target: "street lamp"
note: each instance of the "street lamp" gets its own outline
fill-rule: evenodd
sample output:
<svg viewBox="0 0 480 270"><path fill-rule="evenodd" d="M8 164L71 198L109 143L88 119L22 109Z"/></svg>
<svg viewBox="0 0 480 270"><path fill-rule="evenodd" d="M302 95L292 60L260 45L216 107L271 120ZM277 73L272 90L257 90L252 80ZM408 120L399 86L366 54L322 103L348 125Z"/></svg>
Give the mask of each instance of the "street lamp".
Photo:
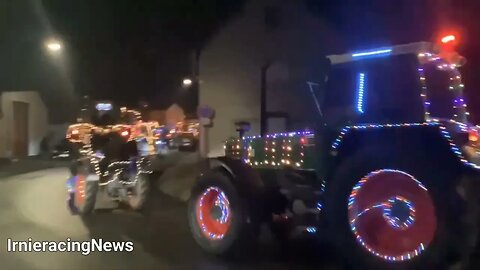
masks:
<svg viewBox="0 0 480 270"><path fill-rule="evenodd" d="M184 80L183 78L183 86L188 87L192 85L193 81L189 78L185 78Z"/></svg>
<svg viewBox="0 0 480 270"><path fill-rule="evenodd" d="M45 45L48 50L52 52L57 52L61 51L63 46L62 45L60 41L56 40L50 40L46 42Z"/></svg>

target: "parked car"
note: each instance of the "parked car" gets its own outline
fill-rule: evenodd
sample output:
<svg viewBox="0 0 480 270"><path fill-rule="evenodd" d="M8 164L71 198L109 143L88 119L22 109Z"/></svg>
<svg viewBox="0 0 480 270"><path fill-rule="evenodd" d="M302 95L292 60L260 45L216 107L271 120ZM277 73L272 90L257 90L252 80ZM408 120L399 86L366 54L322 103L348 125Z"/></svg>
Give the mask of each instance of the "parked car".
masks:
<svg viewBox="0 0 480 270"><path fill-rule="evenodd" d="M177 138L177 143L179 151L196 151L198 144L198 140L196 136L192 133L181 133Z"/></svg>
<svg viewBox="0 0 480 270"><path fill-rule="evenodd" d="M49 156L53 159L71 159L74 155L74 151L73 146L67 139L63 139L62 141L55 146L52 150Z"/></svg>

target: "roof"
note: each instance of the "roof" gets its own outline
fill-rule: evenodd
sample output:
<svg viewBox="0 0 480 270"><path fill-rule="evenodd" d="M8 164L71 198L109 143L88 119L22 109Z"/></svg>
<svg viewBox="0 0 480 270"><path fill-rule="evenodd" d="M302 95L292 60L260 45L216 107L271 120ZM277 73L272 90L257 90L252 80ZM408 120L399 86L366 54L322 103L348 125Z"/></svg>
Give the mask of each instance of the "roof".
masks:
<svg viewBox="0 0 480 270"><path fill-rule="evenodd" d="M366 59L390 55L415 54L430 52L434 50L433 44L429 42L415 42L417 43L412 43L388 47L377 48L369 50L362 51L338 55L330 55L326 57L331 60L332 65L362 60Z"/></svg>

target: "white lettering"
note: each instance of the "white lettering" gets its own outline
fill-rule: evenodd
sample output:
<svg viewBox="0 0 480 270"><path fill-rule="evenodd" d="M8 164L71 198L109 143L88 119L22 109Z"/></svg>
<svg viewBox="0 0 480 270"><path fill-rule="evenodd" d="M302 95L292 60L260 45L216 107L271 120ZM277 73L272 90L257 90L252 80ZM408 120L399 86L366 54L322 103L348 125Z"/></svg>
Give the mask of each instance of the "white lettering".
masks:
<svg viewBox="0 0 480 270"><path fill-rule="evenodd" d="M104 242L103 245L103 251L110 252L112 249L112 243L110 242Z"/></svg>
<svg viewBox="0 0 480 270"><path fill-rule="evenodd" d="M27 252L28 242L24 242L26 241L22 242L19 242L19 250L17 251L22 252Z"/></svg>
<svg viewBox="0 0 480 270"><path fill-rule="evenodd" d="M56 252L58 251L57 246L58 245L54 242L49 242L48 249L49 252Z"/></svg>
<svg viewBox="0 0 480 270"><path fill-rule="evenodd" d="M43 243L42 241L42 250L46 251L48 248L47 248L49 244L49 242L48 241L44 241Z"/></svg>
<svg viewBox="0 0 480 270"><path fill-rule="evenodd" d="M67 243L65 242L62 242L58 243L58 251L63 252L67 251L66 250Z"/></svg>
<svg viewBox="0 0 480 270"><path fill-rule="evenodd" d="M102 239L92 239L92 251L100 251L101 253L102 249L102 245L103 241Z"/></svg>
<svg viewBox="0 0 480 270"><path fill-rule="evenodd" d="M123 251L124 247L126 243L124 242L114 242L112 243L113 245L113 251Z"/></svg>
<svg viewBox="0 0 480 270"><path fill-rule="evenodd" d="M102 239L91 239L87 241L73 241L69 238L64 241L35 241L29 238L27 240L17 241L7 238L7 251L10 252L78 252L85 256L89 255L93 252L133 252L134 248L134 244L131 240L127 242L123 241L115 242L109 241L105 241Z"/></svg>
<svg viewBox="0 0 480 270"><path fill-rule="evenodd" d="M33 245L33 251L37 252L41 252L42 250L42 242L34 242Z"/></svg>
<svg viewBox="0 0 480 270"><path fill-rule="evenodd" d="M134 249L134 243L130 241L126 243L126 249L124 249L128 252L132 252Z"/></svg>
<svg viewBox="0 0 480 270"><path fill-rule="evenodd" d="M92 243L88 242L82 242L81 245L81 251L82 255L87 256L89 255L91 251L90 250L91 245L90 244Z"/></svg>

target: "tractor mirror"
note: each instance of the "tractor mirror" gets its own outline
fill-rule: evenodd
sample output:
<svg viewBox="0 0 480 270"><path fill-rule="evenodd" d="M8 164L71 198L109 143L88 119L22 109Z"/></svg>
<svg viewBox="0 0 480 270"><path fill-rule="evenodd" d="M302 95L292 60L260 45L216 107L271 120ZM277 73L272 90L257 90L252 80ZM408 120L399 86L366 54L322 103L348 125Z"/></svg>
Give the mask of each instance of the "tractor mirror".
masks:
<svg viewBox="0 0 480 270"><path fill-rule="evenodd" d="M242 138L246 132L250 131L251 126L249 122L243 121L238 121L240 122L235 122L236 130L239 134L239 138Z"/></svg>

